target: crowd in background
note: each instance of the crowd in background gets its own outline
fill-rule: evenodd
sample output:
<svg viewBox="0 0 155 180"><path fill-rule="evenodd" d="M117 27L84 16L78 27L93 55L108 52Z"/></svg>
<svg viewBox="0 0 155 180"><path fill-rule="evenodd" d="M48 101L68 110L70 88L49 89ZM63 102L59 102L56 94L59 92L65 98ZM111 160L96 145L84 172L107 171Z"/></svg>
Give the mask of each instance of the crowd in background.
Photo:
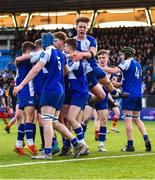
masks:
<svg viewBox="0 0 155 180"><path fill-rule="evenodd" d="M144 95L149 94L155 95L155 84L154 82L155 80L153 72L153 57L155 49L154 50L155 44L155 29L152 27L135 27L129 28L125 27L122 27L118 28L94 28L90 34L95 37L98 43L98 50L102 49L106 49L110 50L110 64L111 66L115 66L120 62L119 55L120 49L121 49L126 46L128 46L132 47L136 50L136 54L135 55L137 59L141 64L143 69L143 93ZM34 29L30 31L29 30L21 31L16 31L15 36L16 34L16 40L12 42L11 48L9 52L13 59L21 54L21 50L20 50L22 42L26 41L30 41L34 42L36 39L40 38L42 33L47 31L45 30L36 30ZM5 72L3 75L0 75L1 81L0 87L4 89L9 86L9 82L10 76L14 79L14 73ZM61 29L61 31L63 31L69 36L67 37L72 37L76 35L76 31L73 27L73 29ZM57 30L51 32L60 31L58 28Z"/></svg>

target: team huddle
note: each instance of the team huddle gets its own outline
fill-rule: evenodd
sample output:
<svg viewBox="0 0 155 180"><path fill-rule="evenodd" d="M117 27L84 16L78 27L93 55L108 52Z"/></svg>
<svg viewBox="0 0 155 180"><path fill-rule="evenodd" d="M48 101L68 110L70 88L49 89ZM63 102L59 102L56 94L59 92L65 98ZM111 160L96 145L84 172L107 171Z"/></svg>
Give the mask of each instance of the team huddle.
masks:
<svg viewBox="0 0 155 180"><path fill-rule="evenodd" d="M140 112L142 108L142 93L141 68L139 63L135 60L134 55L135 51L130 47L124 47L120 52L123 59L117 67L108 67L109 51L104 49L97 51L97 42L92 36L86 35L89 21L87 17L78 17L76 21L77 36L73 38L67 38L66 34L62 32L57 32L53 34L49 33L42 34L42 38L37 40L34 44L28 41L24 42L22 46L22 56L16 58L16 65L17 69L16 80L16 86L13 92L17 97L16 114L18 121L18 134L14 151L22 156L26 154L23 146L24 142L24 137L26 134L26 147L31 153L33 159L52 159L52 154L58 153L56 131L62 135L63 142L63 146L59 155L64 156L70 155L73 149L74 158L81 156L87 155L91 152L85 138L85 133L87 133L87 126L90 118L95 109L99 120L98 140L99 140L98 152L106 152L105 143L107 131L108 109L108 101L112 107L118 109L117 98L122 98L122 110L124 114L124 120L126 129L127 141L127 145L120 150L125 151L135 151L132 135L132 121L134 121L141 133L144 139L145 147L145 151L151 151L151 143L147 134L144 124L140 119ZM34 122L36 118L39 123L42 142L41 152L40 154L35 145L35 135L36 127ZM122 74L122 80L120 83L112 76L118 73ZM119 116L115 118L115 125L118 120ZM114 125L113 130L117 130ZM121 87L121 91L117 88ZM73 130L76 136L73 135Z"/></svg>

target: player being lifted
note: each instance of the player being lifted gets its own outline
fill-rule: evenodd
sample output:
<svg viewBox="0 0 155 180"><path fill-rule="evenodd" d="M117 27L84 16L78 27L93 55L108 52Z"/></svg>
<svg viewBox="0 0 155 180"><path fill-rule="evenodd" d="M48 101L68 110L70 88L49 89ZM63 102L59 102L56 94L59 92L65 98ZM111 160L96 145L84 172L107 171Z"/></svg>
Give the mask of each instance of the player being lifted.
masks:
<svg viewBox="0 0 155 180"><path fill-rule="evenodd" d="M95 57L97 50L97 43L95 39L95 38L86 34L88 29L89 18L85 17L80 17L76 19L76 23L77 35L78 36L74 37L77 41L78 44L77 49L79 52L72 54L72 57L74 61L77 61L81 59L85 59L84 64L85 62L85 68L87 76L88 83L90 90L95 96L91 97L91 101L94 102L100 101L100 100L104 99L105 95L104 91L100 85L99 82L103 85L107 91L111 93L112 96L116 98L119 97L125 97L129 95L127 93L119 92L113 87L112 83L111 83L106 75L106 74L97 64Z"/></svg>

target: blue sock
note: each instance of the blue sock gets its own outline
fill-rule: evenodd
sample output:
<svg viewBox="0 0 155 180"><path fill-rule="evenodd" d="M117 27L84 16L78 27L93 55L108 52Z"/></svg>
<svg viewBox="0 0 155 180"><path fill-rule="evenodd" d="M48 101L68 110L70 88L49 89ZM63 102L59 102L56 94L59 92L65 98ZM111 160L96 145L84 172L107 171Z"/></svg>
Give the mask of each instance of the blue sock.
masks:
<svg viewBox="0 0 155 180"><path fill-rule="evenodd" d="M107 129L107 127L100 127L99 134L99 140L100 142L104 142L105 140Z"/></svg>
<svg viewBox="0 0 155 180"><path fill-rule="evenodd" d="M36 130L36 124L33 124L33 141L35 142Z"/></svg>
<svg viewBox="0 0 155 180"><path fill-rule="evenodd" d="M84 139L83 131L81 127L78 128L73 131L76 133L78 140L80 140Z"/></svg>
<svg viewBox="0 0 155 180"><path fill-rule="evenodd" d="M81 122L81 126L83 130L84 134L85 134L86 130L87 130L87 126L82 124Z"/></svg>
<svg viewBox="0 0 155 180"><path fill-rule="evenodd" d="M66 140L63 136L62 138L62 142L63 146L65 146L65 142Z"/></svg>
<svg viewBox="0 0 155 180"><path fill-rule="evenodd" d="M31 123L26 123L25 126L25 131L28 144L28 145L32 146L30 145L33 145L33 124Z"/></svg>
<svg viewBox="0 0 155 180"><path fill-rule="evenodd" d="M127 145L129 146L133 146L133 140L128 140Z"/></svg>
<svg viewBox="0 0 155 180"><path fill-rule="evenodd" d="M109 94L114 95L118 94L117 93L116 89L115 89Z"/></svg>
<svg viewBox="0 0 155 180"><path fill-rule="evenodd" d="M23 141L24 140L25 130L25 124L20 124L18 128L18 133L17 140Z"/></svg>
<svg viewBox="0 0 155 180"><path fill-rule="evenodd" d="M149 139L148 136L149 135L143 135L144 141L147 141Z"/></svg>
<svg viewBox="0 0 155 180"><path fill-rule="evenodd" d="M78 144L78 139L77 138L73 138L75 139L71 140L71 145L72 143L73 147L76 147Z"/></svg>
<svg viewBox="0 0 155 180"><path fill-rule="evenodd" d="M71 147L71 143L67 138L65 141L65 147Z"/></svg>
<svg viewBox="0 0 155 180"><path fill-rule="evenodd" d="M52 149L53 148L45 148L44 151L45 155L51 155Z"/></svg>
<svg viewBox="0 0 155 180"><path fill-rule="evenodd" d="M42 147L43 149L45 144L44 139L44 135L43 128L44 127L40 126L40 133L42 145Z"/></svg>
<svg viewBox="0 0 155 180"><path fill-rule="evenodd" d="M52 146L58 145L57 137L53 137L52 142Z"/></svg>

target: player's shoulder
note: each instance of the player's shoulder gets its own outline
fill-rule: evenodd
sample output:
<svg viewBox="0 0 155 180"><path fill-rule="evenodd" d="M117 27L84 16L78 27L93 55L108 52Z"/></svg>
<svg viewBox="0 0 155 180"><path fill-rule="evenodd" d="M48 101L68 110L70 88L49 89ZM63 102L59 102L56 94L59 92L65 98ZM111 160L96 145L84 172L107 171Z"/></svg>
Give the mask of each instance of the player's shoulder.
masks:
<svg viewBox="0 0 155 180"><path fill-rule="evenodd" d="M87 35L86 34L86 39L88 39L90 41L96 41L96 40L93 36Z"/></svg>

